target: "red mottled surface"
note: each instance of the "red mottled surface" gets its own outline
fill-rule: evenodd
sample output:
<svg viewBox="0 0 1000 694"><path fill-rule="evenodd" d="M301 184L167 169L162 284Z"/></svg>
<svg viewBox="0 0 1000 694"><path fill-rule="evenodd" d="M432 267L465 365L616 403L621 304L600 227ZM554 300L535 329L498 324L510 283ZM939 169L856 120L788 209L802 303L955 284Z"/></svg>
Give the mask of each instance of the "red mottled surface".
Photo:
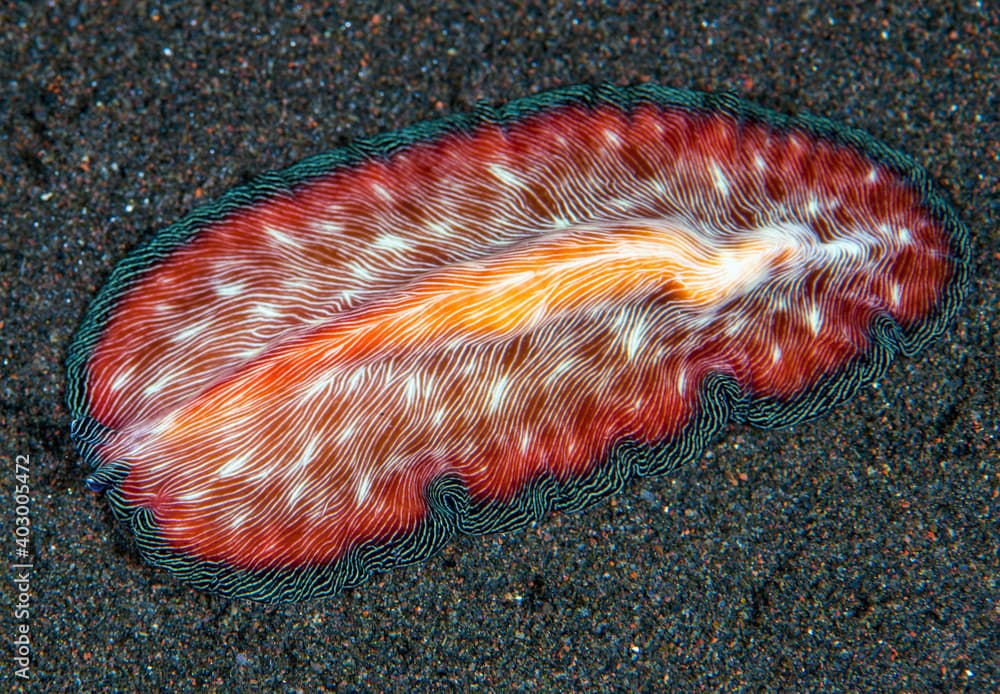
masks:
<svg viewBox="0 0 1000 694"><path fill-rule="evenodd" d="M904 326L920 321L933 307L950 276L949 243L938 223L923 211L918 193L850 149L730 119L644 105L628 115L613 109L560 108L506 127L484 126L338 171L214 223L133 284L119 302L89 363L90 415L116 432L99 451L102 462L125 459L131 468L119 491L128 504L150 508L166 542L190 555L252 569L327 564L361 541L394 537L413 529L425 514L427 482L447 472L461 477L476 500L506 501L543 472L563 480L588 472L622 436L655 443L678 431L690 419L701 382L711 371L729 374L752 394L785 397L801 392L865 351L871 317L886 312Z"/></svg>

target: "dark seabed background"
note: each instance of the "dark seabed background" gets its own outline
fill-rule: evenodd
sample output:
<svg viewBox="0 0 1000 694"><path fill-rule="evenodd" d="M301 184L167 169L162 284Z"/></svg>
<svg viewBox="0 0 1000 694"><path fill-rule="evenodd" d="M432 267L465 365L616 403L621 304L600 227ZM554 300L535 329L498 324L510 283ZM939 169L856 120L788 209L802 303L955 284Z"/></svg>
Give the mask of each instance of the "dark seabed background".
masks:
<svg viewBox="0 0 1000 694"><path fill-rule="evenodd" d="M699 8L561 3L500 12L489 3L443 1L430 10L372 3L298 4L273 12L189 9L182 4L6 3L0 11L2 370L3 534L2 685L20 691L125 691L730 690L996 690L999 682L997 356L1000 183L1000 10L995 2L899 3L898 10L877 2L698 3ZM68 434L63 358L83 311L113 267L141 239L249 177L364 136L574 82L645 82L734 93L775 110L820 114L863 129L918 159L951 195L972 233L973 283L953 329L915 359L900 359L883 379L819 421L777 432L732 426L698 463L661 478L634 481L625 492L581 514L553 516L540 526L502 535L458 538L433 560L385 575L335 598L283 607L236 602L201 593L142 563L102 497L88 492ZM30 456L32 555L30 619L15 619L14 468L16 455ZM13 642L20 624L30 627L30 680L14 679Z"/></svg>

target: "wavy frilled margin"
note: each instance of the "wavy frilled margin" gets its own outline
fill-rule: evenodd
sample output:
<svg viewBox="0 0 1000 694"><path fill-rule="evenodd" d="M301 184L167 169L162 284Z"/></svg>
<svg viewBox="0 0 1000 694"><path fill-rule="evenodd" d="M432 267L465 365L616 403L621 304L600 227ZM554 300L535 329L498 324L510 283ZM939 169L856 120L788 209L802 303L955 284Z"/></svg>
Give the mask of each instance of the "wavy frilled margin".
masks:
<svg viewBox="0 0 1000 694"><path fill-rule="evenodd" d="M714 373L704 380L695 415L679 434L650 447L627 439L614 444L609 455L584 476L560 483L554 476L540 476L522 489L510 503L477 502L453 475L436 478L426 490L429 512L418 528L393 540L361 544L331 564L297 569L246 570L221 562L209 562L176 551L164 541L149 509L132 506L118 491L129 470L126 464L106 462L87 479L91 488L105 488L115 516L131 528L143 558L198 588L228 596L278 602L329 596L367 581L372 574L419 562L437 552L455 533L482 534L515 529L545 517L550 511L578 511L621 489L634 477L662 474L699 457L707 444L731 421L766 427L783 427L811 419L853 396L862 385L880 378L898 352L911 356L944 332L958 310L966 290L969 271L969 235L943 194L916 162L870 137L865 133L816 116L786 116L723 94L713 94L648 85L634 87L574 86L521 99L499 107L480 105L475 111L360 140L344 148L314 156L281 171L267 173L231 191L161 231L118 264L90 307L68 351L68 404L72 418L72 434L85 461L97 467L96 449L113 434L90 414L87 367L120 299L153 267L190 242L205 228L258 202L291 195L308 183L374 159L385 159L412 146L471 131L484 124L505 126L562 106L611 107L627 114L643 104L731 118L742 124L764 124L779 132L792 132L854 149L873 163L889 168L918 193L929 215L941 223L949 240L954 269L939 303L922 322L905 329L886 313L875 318L870 327L871 345L867 352L805 391L788 399L753 396L731 377Z"/></svg>

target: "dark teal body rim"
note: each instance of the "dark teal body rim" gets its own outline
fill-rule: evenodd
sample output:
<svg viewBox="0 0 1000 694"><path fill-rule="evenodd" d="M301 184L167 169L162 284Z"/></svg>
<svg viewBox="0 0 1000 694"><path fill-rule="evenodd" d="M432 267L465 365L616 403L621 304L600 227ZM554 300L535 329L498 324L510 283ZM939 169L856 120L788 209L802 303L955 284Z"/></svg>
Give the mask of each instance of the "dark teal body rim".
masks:
<svg viewBox="0 0 1000 694"><path fill-rule="evenodd" d="M662 474L697 458L730 420L770 428L789 426L817 417L852 397L862 385L880 378L898 353L911 356L944 333L958 311L968 287L970 256L968 232L945 195L915 161L858 130L817 116L778 114L727 93L715 94L648 84L624 88L608 84L565 87L496 106L481 105L471 112L422 123L392 132L360 139L343 148L312 156L280 171L268 172L230 191L160 231L119 262L88 308L67 352L67 403L72 419L72 435L84 460L93 468L96 464L95 448L109 432L90 416L87 403L87 364L118 302L146 271L189 242L206 227L238 211L276 196L286 196L312 181L372 159L386 158L398 151L487 124L506 125L564 106L613 107L627 113L637 106L649 104L766 125L778 132L794 132L852 148L875 164L888 169L919 193L928 214L940 222L949 239L954 272L934 312L924 321L905 330L886 314L876 317L870 326L871 349L806 391L786 400L753 396L728 376L712 374L702 384L695 416L678 436L649 447L631 440L618 441L586 477L562 482L550 476L538 477L507 504L474 502L458 479L446 476L433 481L427 491L429 514L416 530L388 542L374 542L357 546L333 564L297 569L244 570L224 563L205 561L173 550L162 539L148 509L132 507L118 494L117 485L127 474L127 464L109 463L92 472L87 485L105 490L115 516L130 527L143 559L200 589L228 596L272 602L287 602L329 596L364 583L374 574L419 562L439 551L455 533L482 534L517 529L557 511L579 511L620 490L633 478Z"/></svg>

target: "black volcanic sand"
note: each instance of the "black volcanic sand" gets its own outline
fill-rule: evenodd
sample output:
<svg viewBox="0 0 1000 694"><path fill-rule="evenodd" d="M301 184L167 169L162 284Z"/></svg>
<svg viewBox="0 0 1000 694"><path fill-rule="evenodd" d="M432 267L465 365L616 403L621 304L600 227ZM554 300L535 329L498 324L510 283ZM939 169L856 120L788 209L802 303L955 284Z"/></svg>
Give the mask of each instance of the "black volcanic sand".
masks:
<svg viewBox="0 0 1000 694"><path fill-rule="evenodd" d="M2 39L0 235L2 268L4 519L3 639L9 645L23 622L31 629L30 681L13 678L12 647L3 648L2 677L18 691L342 691L801 690L995 691L1000 681L1000 608L998 582L997 360L1000 185L1000 13L995 3L940 4L914 12L881 10L873 3L700 4L699 10L608 10L587 4L497 13L491 6L445 1L431 11L324 8L306 2L270 17L236 10L82 9L85 2L0 11ZM972 233L974 282L953 330L915 359L898 361L884 379L819 421L779 432L733 426L698 463L663 478L636 481L623 493L581 514L553 516L540 526L498 536L459 538L437 557L326 601L279 606L234 602L195 591L141 562L101 496L89 493L69 438L62 359L84 310L117 261L147 235L251 176L366 135L560 85L605 80L620 84L651 81L736 94L780 111L817 113L860 127L921 161L954 199ZM30 456L32 558L30 620L15 622L14 456Z"/></svg>

